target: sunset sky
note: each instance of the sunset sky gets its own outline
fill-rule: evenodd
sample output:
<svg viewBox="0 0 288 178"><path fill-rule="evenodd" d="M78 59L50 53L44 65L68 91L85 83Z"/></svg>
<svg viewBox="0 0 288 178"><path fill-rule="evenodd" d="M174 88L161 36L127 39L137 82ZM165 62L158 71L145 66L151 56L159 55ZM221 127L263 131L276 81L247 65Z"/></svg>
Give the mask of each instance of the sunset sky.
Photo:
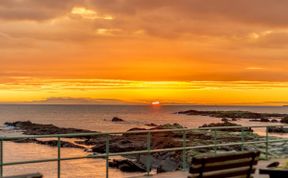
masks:
<svg viewBox="0 0 288 178"><path fill-rule="evenodd" d="M163 103L219 104L254 105L279 105L288 104L288 0L129 0L0 0L0 102L5 103L67 100L71 99L78 100L82 99L116 103L120 102L137 103L150 103L158 100Z"/></svg>

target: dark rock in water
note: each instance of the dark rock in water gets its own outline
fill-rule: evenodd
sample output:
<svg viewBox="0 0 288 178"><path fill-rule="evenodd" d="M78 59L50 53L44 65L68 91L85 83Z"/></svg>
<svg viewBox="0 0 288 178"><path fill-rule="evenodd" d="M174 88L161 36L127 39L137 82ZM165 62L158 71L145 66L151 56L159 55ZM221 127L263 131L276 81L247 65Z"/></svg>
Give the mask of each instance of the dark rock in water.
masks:
<svg viewBox="0 0 288 178"><path fill-rule="evenodd" d="M164 129L179 129L186 128L181 125L177 123L173 123L175 124L166 124L157 126L151 129L151 130Z"/></svg>
<svg viewBox="0 0 288 178"><path fill-rule="evenodd" d="M123 122L124 120L118 117L113 117L112 120L112 122Z"/></svg>
<svg viewBox="0 0 288 178"><path fill-rule="evenodd" d="M53 147L57 147L58 145L58 141L56 140L51 140L45 141L47 140L30 139L17 139L19 140L15 140L14 142L19 143L34 143L43 145L47 145ZM60 146L64 148L75 148L84 149L85 147L71 143L71 142L64 141L60 141Z"/></svg>
<svg viewBox="0 0 288 178"><path fill-rule="evenodd" d="M268 127L268 132L279 133L288 133L288 129L286 126L286 128L282 126L274 126L272 127Z"/></svg>
<svg viewBox="0 0 288 178"><path fill-rule="evenodd" d="M262 118L261 117L260 122L270 122L270 120L266 118Z"/></svg>
<svg viewBox="0 0 288 178"><path fill-rule="evenodd" d="M157 124L153 123L148 123L150 124L145 124L146 126L153 127L157 126Z"/></svg>
<svg viewBox="0 0 288 178"><path fill-rule="evenodd" d="M142 128L132 128L128 130L127 131L127 132L136 131L143 131L148 129Z"/></svg>
<svg viewBox="0 0 288 178"><path fill-rule="evenodd" d="M194 115L207 116L219 118L239 118L252 119L256 119L274 117L279 117L277 118L284 117L288 117L288 114L269 113L257 113L246 111L204 111L192 110L188 110L186 111L182 111L175 113L178 114Z"/></svg>
<svg viewBox="0 0 288 178"><path fill-rule="evenodd" d="M16 122L6 122L5 125L10 127L14 127L16 130L20 130L23 131L23 134L30 135L41 135L60 134L79 133L90 133L95 131L93 131L73 128L64 128L58 127L54 125L50 124L41 124L33 123L30 121L18 121Z"/></svg>
<svg viewBox="0 0 288 178"><path fill-rule="evenodd" d="M221 121L226 122L230 121L226 118L222 118Z"/></svg>
<svg viewBox="0 0 288 178"><path fill-rule="evenodd" d="M259 119L252 119L248 121L253 122L274 122L274 123L279 121L276 119L271 119L271 120L267 118L261 118Z"/></svg>
<svg viewBox="0 0 288 178"><path fill-rule="evenodd" d="M288 123L288 116L284 117L279 121L282 123Z"/></svg>
<svg viewBox="0 0 288 178"><path fill-rule="evenodd" d="M232 118L232 121L237 121L237 118Z"/></svg>
<svg viewBox="0 0 288 178"><path fill-rule="evenodd" d="M238 126L240 127L241 125L229 122L224 122L220 123L215 123L205 124L199 127L199 128L208 127L219 127L234 126ZM243 129L239 128L225 128L221 129L216 129L221 131L236 132L241 132L241 130L246 131L252 132L254 131L250 128L241 128Z"/></svg>
<svg viewBox="0 0 288 178"><path fill-rule="evenodd" d="M269 163L271 164L267 165L267 168L274 168L279 166L280 164L280 162L272 162L274 163Z"/></svg>
<svg viewBox="0 0 288 178"><path fill-rule="evenodd" d="M109 162L109 166L115 168L117 168L124 172L146 172L146 170L145 165L139 164L141 163L136 162L126 159L122 160L114 160L111 162Z"/></svg>

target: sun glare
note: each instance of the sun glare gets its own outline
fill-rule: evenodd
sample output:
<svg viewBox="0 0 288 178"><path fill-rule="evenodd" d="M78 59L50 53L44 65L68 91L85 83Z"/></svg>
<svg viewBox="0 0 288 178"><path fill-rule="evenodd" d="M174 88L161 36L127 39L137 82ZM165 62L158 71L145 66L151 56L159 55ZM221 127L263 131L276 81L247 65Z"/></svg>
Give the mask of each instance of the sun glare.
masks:
<svg viewBox="0 0 288 178"><path fill-rule="evenodd" d="M153 101L152 104L154 106L159 106L160 104L160 102L158 101Z"/></svg>

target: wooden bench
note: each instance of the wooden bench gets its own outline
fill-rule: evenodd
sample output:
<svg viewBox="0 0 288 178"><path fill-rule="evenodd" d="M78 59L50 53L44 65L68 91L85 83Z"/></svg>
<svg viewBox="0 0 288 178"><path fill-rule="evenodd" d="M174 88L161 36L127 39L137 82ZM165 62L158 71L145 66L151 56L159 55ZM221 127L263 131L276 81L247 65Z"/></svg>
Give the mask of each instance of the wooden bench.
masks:
<svg viewBox="0 0 288 178"><path fill-rule="evenodd" d="M42 178L43 176L43 175L39 173L36 173L32 174L27 174L23 175L25 174L21 175L12 176L2 177L5 178Z"/></svg>
<svg viewBox="0 0 288 178"><path fill-rule="evenodd" d="M233 178L251 178L251 174L255 173L255 167L254 167L257 163L259 158L260 152L256 151L254 152L242 152L222 154L199 156L193 157L189 171L192 174L187 178Z"/></svg>

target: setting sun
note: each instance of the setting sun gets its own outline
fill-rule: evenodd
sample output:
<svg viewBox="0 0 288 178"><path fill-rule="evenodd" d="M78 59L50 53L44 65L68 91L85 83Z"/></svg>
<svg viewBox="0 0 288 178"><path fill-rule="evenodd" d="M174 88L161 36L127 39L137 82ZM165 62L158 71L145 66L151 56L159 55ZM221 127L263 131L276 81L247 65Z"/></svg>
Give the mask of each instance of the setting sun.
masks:
<svg viewBox="0 0 288 178"><path fill-rule="evenodd" d="M159 101L156 101L152 102L153 107L154 106L156 106L160 105L160 102Z"/></svg>

